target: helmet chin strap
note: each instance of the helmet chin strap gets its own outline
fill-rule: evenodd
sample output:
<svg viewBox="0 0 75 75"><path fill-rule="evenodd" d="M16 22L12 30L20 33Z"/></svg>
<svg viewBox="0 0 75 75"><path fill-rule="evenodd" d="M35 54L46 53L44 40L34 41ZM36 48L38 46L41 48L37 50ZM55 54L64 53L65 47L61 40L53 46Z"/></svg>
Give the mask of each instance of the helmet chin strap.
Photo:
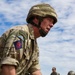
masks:
<svg viewBox="0 0 75 75"><path fill-rule="evenodd" d="M38 28L40 27L40 26L36 24L32 21L30 23Z"/></svg>
<svg viewBox="0 0 75 75"><path fill-rule="evenodd" d="M41 28L39 30L41 36L44 37L48 34Z"/></svg>
<svg viewBox="0 0 75 75"><path fill-rule="evenodd" d="M39 32L42 37L44 37L48 34L40 27L41 23L40 21L38 25L36 24L32 21L31 24L35 26L39 29Z"/></svg>

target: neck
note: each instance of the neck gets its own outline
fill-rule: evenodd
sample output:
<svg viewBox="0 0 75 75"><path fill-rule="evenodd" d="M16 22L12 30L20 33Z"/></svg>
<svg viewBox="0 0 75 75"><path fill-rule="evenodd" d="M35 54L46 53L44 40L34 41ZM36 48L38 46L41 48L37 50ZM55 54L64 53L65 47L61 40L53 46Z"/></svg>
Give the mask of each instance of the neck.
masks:
<svg viewBox="0 0 75 75"><path fill-rule="evenodd" d="M34 34L35 38L41 37L40 36L39 29L35 26L33 26L34 32Z"/></svg>

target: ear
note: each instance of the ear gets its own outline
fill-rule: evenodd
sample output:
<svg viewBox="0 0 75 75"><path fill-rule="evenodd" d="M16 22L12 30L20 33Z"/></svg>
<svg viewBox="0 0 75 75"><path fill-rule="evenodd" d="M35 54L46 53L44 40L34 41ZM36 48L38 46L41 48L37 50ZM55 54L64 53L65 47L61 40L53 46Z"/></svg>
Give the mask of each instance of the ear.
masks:
<svg viewBox="0 0 75 75"><path fill-rule="evenodd" d="M33 19L33 22L38 25L39 21L36 17Z"/></svg>

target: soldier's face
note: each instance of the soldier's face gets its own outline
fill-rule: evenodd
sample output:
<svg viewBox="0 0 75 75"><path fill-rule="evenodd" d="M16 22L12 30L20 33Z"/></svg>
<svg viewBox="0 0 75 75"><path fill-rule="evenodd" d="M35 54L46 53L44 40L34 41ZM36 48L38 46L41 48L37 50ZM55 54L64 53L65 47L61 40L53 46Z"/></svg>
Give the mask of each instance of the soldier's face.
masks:
<svg viewBox="0 0 75 75"><path fill-rule="evenodd" d="M47 17L46 19L45 17L41 23L41 26L40 26L47 34L53 26L53 24L54 20L51 18Z"/></svg>
<svg viewBox="0 0 75 75"><path fill-rule="evenodd" d="M56 72L56 69L52 69L53 72Z"/></svg>

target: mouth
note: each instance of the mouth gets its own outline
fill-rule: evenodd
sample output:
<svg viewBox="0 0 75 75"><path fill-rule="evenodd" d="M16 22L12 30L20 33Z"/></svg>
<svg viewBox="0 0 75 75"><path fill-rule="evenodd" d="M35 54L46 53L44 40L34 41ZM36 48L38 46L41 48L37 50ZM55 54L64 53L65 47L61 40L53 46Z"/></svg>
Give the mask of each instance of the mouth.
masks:
<svg viewBox="0 0 75 75"><path fill-rule="evenodd" d="M46 30L47 34L50 30L50 28L47 28Z"/></svg>

